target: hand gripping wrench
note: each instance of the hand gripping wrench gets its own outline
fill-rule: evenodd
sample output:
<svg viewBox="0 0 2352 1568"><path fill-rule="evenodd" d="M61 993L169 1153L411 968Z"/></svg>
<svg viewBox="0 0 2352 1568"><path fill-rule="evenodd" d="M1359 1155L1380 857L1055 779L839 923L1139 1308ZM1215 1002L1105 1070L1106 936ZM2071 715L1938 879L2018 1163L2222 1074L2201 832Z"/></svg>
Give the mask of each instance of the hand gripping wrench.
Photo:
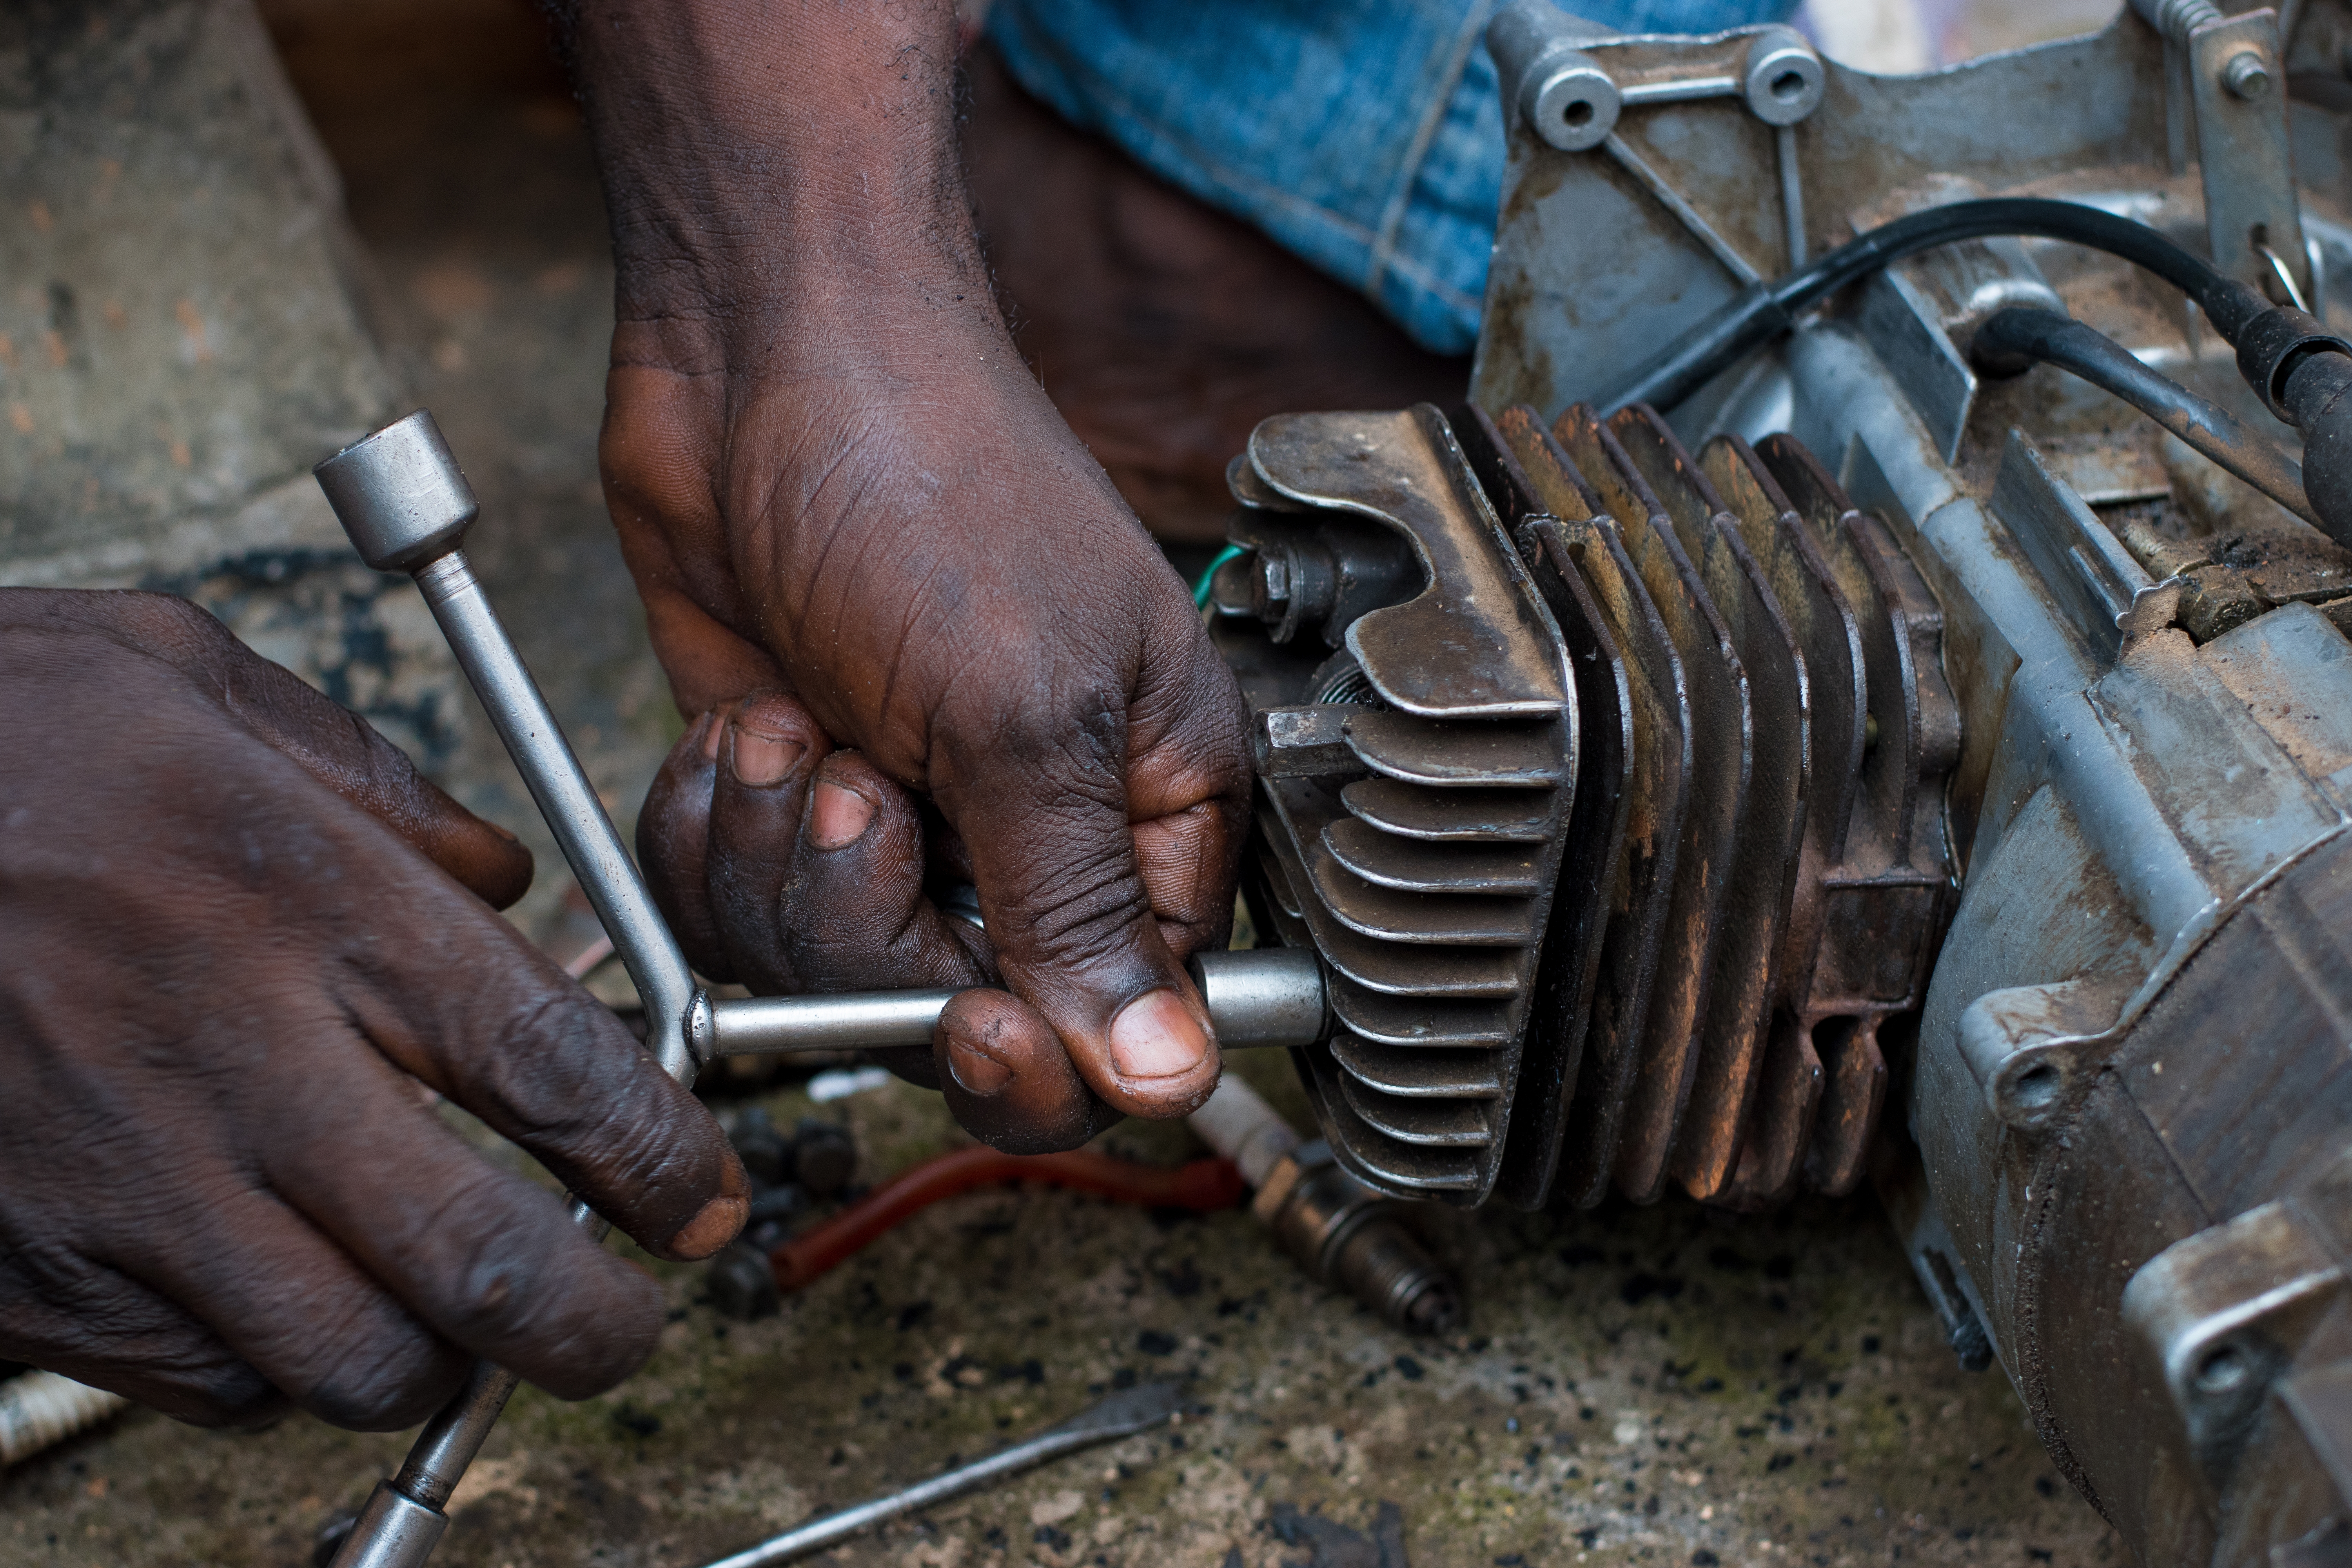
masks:
<svg viewBox="0 0 2352 1568"><path fill-rule="evenodd" d="M479 507L429 413L420 409L320 463L314 474L361 557L372 569L412 574L627 969L646 1006L648 1047L676 1080L690 1085L702 1064L718 1056L927 1044L952 991L904 991L850 995L711 1000L701 990L609 818L465 557L461 542ZM482 1362L457 1397L426 1425L397 1475L377 1486L331 1568L420 1568L448 1523L443 1508L520 1381L512 1373ZM1313 953L1271 950L1198 955L1192 963L1222 1047L1309 1044L1327 1035L1325 986ZM601 1240L609 1225L575 1199L572 1217Z"/></svg>

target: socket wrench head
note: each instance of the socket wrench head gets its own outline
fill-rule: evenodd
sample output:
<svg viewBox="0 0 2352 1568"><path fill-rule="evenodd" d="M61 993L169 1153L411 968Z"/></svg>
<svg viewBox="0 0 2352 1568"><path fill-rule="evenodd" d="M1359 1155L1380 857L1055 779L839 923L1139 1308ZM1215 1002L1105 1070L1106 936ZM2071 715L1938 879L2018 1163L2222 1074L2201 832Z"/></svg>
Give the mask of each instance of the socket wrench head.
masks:
<svg viewBox="0 0 2352 1568"><path fill-rule="evenodd" d="M360 556L371 568L382 572L412 572L456 548L478 512L478 504L428 411L420 409L318 464L313 473Z"/></svg>

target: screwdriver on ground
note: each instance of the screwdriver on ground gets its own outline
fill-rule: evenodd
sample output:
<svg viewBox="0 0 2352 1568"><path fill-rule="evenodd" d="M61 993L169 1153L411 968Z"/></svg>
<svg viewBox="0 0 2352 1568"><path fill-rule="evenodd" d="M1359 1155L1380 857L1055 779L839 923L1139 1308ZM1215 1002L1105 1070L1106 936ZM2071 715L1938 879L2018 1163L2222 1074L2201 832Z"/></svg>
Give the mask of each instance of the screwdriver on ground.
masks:
<svg viewBox="0 0 2352 1568"><path fill-rule="evenodd" d="M699 987L579 763L467 561L461 542L479 507L430 414L420 409L321 463L314 473L361 558L374 570L412 574L645 1002L648 1047L676 1080L690 1085L703 1061L720 1054L927 1044L950 991L882 993L851 996L744 999L713 1004ZM331 1568L421 1568L448 1523L443 1508L520 1381L510 1372L478 1363L457 1397L425 1426L396 1477L377 1486ZM1299 1045L1324 1036L1325 990L1312 954L1276 952L1203 955L1194 965L1221 1046ZM601 1239L608 1225L575 1199L573 1218Z"/></svg>

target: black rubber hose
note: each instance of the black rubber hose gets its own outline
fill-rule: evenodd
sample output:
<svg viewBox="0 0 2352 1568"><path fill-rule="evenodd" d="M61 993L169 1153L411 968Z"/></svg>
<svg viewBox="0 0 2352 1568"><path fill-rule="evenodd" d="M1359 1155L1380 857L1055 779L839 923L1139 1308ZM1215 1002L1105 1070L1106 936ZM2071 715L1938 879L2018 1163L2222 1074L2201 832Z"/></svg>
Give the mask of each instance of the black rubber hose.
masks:
<svg viewBox="0 0 2352 1568"><path fill-rule="evenodd" d="M1928 248L1965 240L2006 236L2032 236L2075 243L2123 258L2180 289L2198 304L2224 339L2236 346L2245 327L2273 309L2262 295L2145 225L2076 203L2034 198L1994 198L1938 205L1890 221L1769 284L1756 285L1697 324L1634 373L1628 384L1601 405L1605 415L1641 401L1668 410L1750 351L1790 330L1801 311L1866 274Z"/></svg>
<svg viewBox="0 0 2352 1568"><path fill-rule="evenodd" d="M1970 345L1970 355L1993 374L2027 360L2049 363L2126 401L2201 454L2315 526L2321 523L2305 493L2303 470L2273 443L2216 405L2155 371L2105 334L2060 312L2014 305L1995 312L1979 327Z"/></svg>
<svg viewBox="0 0 2352 1568"><path fill-rule="evenodd" d="M2286 368L2284 401L2297 426L2305 432L2304 475L2305 490L2318 514L2319 525L2340 543L2352 544L2352 359L2339 353L2314 353L2303 356Z"/></svg>

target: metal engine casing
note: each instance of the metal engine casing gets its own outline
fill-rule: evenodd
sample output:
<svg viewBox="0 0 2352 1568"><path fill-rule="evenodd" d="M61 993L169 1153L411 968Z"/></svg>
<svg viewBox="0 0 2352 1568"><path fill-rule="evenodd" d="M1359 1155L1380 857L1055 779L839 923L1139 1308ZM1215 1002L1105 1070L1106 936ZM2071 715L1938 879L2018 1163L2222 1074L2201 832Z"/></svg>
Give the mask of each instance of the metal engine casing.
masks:
<svg viewBox="0 0 2352 1568"><path fill-rule="evenodd" d="M1470 407L1270 420L1234 468L1238 557L1213 581L1213 626L1260 715L1261 809L1248 879L1263 929L1324 954L1341 1031L1304 1063L1334 1149L1363 1178L1407 1195L1532 1204L1685 1192L1742 1207L1874 1179L1963 1361L2007 1372L2061 1468L2148 1563L2352 1563L2352 556L2116 403L2046 368L1996 383L1968 360L1972 325L2002 303L2062 307L2292 446L2180 297L2105 258L2045 242L1978 241L1915 258L1863 283L1673 411L1591 412L1637 363L1755 279L1900 212L1973 195L2059 195L2137 217L2324 316L2327 279L2352 278L2346 9L2315 0L2289 20L2243 10L2168 39L2130 12L2099 34L1907 79L1815 61L1807 103L1767 102L1753 61L1790 59L1785 32L1624 39L1522 2L1497 45L1513 152ZM1599 138L1545 135L1528 117L1601 79L1619 101ZM2222 94L2221 68L2254 50L2291 100Z"/></svg>

